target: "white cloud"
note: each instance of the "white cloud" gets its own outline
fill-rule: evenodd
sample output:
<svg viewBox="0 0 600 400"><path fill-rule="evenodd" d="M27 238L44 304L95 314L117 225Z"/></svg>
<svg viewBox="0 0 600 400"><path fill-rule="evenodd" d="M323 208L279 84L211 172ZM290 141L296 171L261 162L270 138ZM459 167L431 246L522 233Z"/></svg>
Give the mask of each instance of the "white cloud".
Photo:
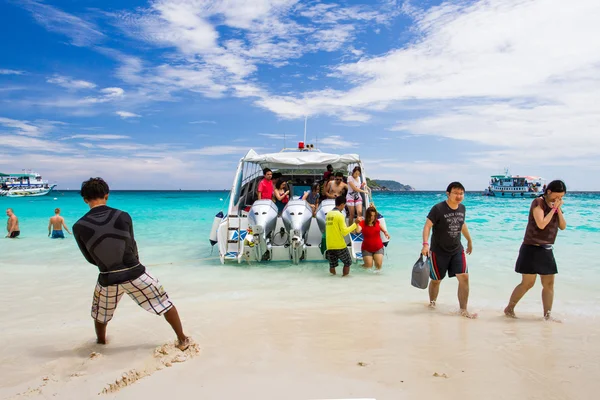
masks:
<svg viewBox="0 0 600 400"><path fill-rule="evenodd" d="M279 134L263 133L259 133L260 136L264 136L268 138L269 139L279 140L280 139L289 139L294 138L297 136L293 134Z"/></svg>
<svg viewBox="0 0 600 400"><path fill-rule="evenodd" d="M0 125L10 128L16 129L19 134L30 136L40 136L41 132L40 128L31 124L27 121L16 120L2 117L0 117Z"/></svg>
<svg viewBox="0 0 600 400"><path fill-rule="evenodd" d="M54 7L43 3L32 0L22 0L18 3L26 9L31 12L36 21L50 31L64 35L70 38L73 45L78 46L85 46L94 44L99 42L105 38L104 34L100 32L95 25L76 16L65 12Z"/></svg>
<svg viewBox="0 0 600 400"><path fill-rule="evenodd" d="M107 140L113 140L130 139L130 136L123 135L107 134L78 134L63 138L62 140L78 139L82 139L94 141Z"/></svg>
<svg viewBox="0 0 600 400"><path fill-rule="evenodd" d="M225 155L238 154L242 156L248 152L248 147L236 146L209 146L198 149L185 150L184 153L188 155L195 155L216 156Z"/></svg>
<svg viewBox="0 0 600 400"><path fill-rule="evenodd" d="M194 121L188 122L191 124L216 124L216 121L210 120L197 120L199 121Z"/></svg>
<svg viewBox="0 0 600 400"><path fill-rule="evenodd" d="M24 74L24 71L8 69L0 69L0 75L20 75Z"/></svg>
<svg viewBox="0 0 600 400"><path fill-rule="evenodd" d="M319 147L337 149L345 149L358 147L360 143L353 142L346 139L339 135L331 135L318 140Z"/></svg>
<svg viewBox="0 0 600 400"><path fill-rule="evenodd" d="M82 80L76 80L69 77L59 75L55 75L52 77L47 79L47 82L58 85L65 88L73 90L86 89L92 89L96 87L94 83Z"/></svg>
<svg viewBox="0 0 600 400"><path fill-rule="evenodd" d="M125 111L116 111L115 114L116 114L122 118L124 119L131 118L137 118L142 116L131 112Z"/></svg>
<svg viewBox="0 0 600 400"><path fill-rule="evenodd" d="M41 151L55 153L63 153L73 151L70 146L60 144L50 140L42 139L35 137L31 137L19 135L0 135L0 143L2 143L3 150L12 149L16 150L21 153L26 153L28 154L35 151ZM3 158L7 155L3 154Z"/></svg>

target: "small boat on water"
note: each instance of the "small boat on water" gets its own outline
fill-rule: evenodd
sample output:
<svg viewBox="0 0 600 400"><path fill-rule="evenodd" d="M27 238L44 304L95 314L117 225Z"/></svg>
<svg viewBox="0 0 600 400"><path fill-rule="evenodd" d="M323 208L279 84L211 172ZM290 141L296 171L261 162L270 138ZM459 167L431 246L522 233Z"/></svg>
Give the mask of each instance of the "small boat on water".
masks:
<svg viewBox="0 0 600 400"><path fill-rule="evenodd" d="M324 260L325 256L321 244L324 239L326 214L335 207L335 199L324 199L318 206L315 218L308 203L301 196L309 190L314 182L321 182L327 165L331 164L336 171L343 171L345 178L356 165L362 168L361 182L366 182L365 168L358 154L328 154L315 149L313 145L300 142L297 149L282 149L279 153L259 154L251 149L239 162L230 193L226 212L220 211L215 217L210 235L211 246L217 245L221 262L249 262L290 261L298 265L301 261ZM257 200L257 188L263 177L263 168L269 168L275 173L279 172L288 182L290 190L290 199L280 215L274 202L269 199ZM345 238L353 260L362 259L362 234L351 234ZM361 194L363 202L363 213L372 202L370 195ZM385 228L384 216L378 215L379 223ZM382 233L382 241L387 245L388 240Z"/></svg>
<svg viewBox="0 0 600 400"><path fill-rule="evenodd" d="M25 197L44 196L51 192L56 186L56 184L49 184L48 180L43 180L41 175L35 172L29 171L23 171L22 173L12 174L8 174L0 173L0 196L13 197Z"/></svg>
<svg viewBox="0 0 600 400"><path fill-rule="evenodd" d="M487 196L498 197L513 198L517 197L522 198L531 198L539 196L544 192L545 186L543 178L535 176L530 176L510 175L507 169L503 175L491 175L488 188L484 190L483 195Z"/></svg>

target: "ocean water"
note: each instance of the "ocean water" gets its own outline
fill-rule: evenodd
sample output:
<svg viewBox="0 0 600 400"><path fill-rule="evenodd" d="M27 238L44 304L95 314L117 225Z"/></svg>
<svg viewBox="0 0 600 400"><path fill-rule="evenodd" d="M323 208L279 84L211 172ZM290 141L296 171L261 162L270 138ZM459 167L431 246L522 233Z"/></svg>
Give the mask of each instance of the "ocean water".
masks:
<svg viewBox="0 0 600 400"><path fill-rule="evenodd" d="M215 213L225 209L226 192L133 192L115 191L110 194L109 205L129 212L132 217L142 263L180 291L197 294L196 301L202 301L202 277L210 277L211 285L243 284L243 288L205 295L260 298L261 290L284 290L302 285L307 288L302 294L290 299L290 306L312 301L327 292L331 283L326 262L311 262L296 266L286 263L220 265L217 248L211 249L208 238ZM13 208L20 221L21 237L17 240L0 239L0 272L10 282L23 281L22 295L34 295L48 278L53 280L57 294L72 282L89 285L91 291L97 271L83 260L71 235L64 240L47 239L48 220L55 207L60 207L69 227L89 209L76 192L54 192L47 196L36 198L0 198L0 209ZM474 242L474 252L467 258L471 280L471 308L498 313L520 278L514 271L514 265L524 232L531 200L489 198L476 193L467 193L464 203L467 209L466 220ZM407 192L403 193L374 193L374 203L385 217L392 239L386 250L383 274L376 275L354 266L352 287L359 287L360 291L339 289L346 300L369 298L384 301L418 302L427 300L426 292L410 287L410 271L420 252L422 225L431 206L445 199L443 192ZM559 270L556 282L555 311L567 315L600 316L600 262L597 256L600 244L600 193L568 193L563 207L568 225L566 231L560 231L554 248ZM540 312L540 286L536 286L526 297L520 307L523 311ZM456 302L456 279L442 285L441 299L452 305ZM0 281L0 291L7 284Z"/></svg>

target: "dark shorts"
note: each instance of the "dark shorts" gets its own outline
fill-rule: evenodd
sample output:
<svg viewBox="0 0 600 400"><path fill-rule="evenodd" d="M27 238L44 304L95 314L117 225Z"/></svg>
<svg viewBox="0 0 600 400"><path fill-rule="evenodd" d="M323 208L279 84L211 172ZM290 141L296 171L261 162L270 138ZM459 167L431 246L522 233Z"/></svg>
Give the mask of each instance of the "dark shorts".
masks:
<svg viewBox="0 0 600 400"><path fill-rule="evenodd" d="M558 273L557 266L551 246L546 247L522 244L515 267L515 272L522 274L527 274L550 275Z"/></svg>
<svg viewBox="0 0 600 400"><path fill-rule="evenodd" d="M431 255L429 258L431 264L430 267L430 276L432 280L441 280L445 277L447 272L449 277L453 277L459 274L468 273L467 265L464 250L463 250L454 254L448 254L431 251Z"/></svg>
<svg viewBox="0 0 600 400"><path fill-rule="evenodd" d="M54 230L53 229L51 238L53 239L60 238L64 239L65 238L64 234L62 230Z"/></svg>
<svg viewBox="0 0 600 400"><path fill-rule="evenodd" d="M384 255L384 247L382 247L382 248L374 252L371 252L366 250L362 250L362 254L363 258L366 257L372 257L375 255L379 254Z"/></svg>
<svg viewBox="0 0 600 400"><path fill-rule="evenodd" d="M333 250L327 250L326 255L329 262L330 268L334 268L338 266L338 260L341 260L345 268L346 267L352 265L352 259L349 250L346 248L343 249Z"/></svg>
<svg viewBox="0 0 600 400"><path fill-rule="evenodd" d="M9 238L16 238L20 235L20 231L14 231L10 233Z"/></svg>

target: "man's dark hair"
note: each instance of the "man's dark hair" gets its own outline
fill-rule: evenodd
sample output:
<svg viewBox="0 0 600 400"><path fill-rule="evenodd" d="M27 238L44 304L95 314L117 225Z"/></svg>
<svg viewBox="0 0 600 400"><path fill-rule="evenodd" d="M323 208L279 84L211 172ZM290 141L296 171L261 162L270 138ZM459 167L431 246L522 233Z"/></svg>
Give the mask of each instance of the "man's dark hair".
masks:
<svg viewBox="0 0 600 400"><path fill-rule="evenodd" d="M342 177L343 179L343 173L340 171L339 171L335 173L335 177Z"/></svg>
<svg viewBox="0 0 600 400"><path fill-rule="evenodd" d="M346 203L346 197L342 195L336 197L335 202L336 207L347 204Z"/></svg>
<svg viewBox="0 0 600 400"><path fill-rule="evenodd" d="M565 183L561 180L552 180L546 187L544 194L547 194L548 191L559 193L566 193L567 189Z"/></svg>
<svg viewBox="0 0 600 400"><path fill-rule="evenodd" d="M269 172L272 172L272 170L268 168L264 168L263 171L263 175L265 175Z"/></svg>
<svg viewBox="0 0 600 400"><path fill-rule="evenodd" d="M456 182L451 182L448 186L446 190L447 193L451 193L453 189L458 189L463 191L464 192L466 191L463 185L459 182L455 181Z"/></svg>
<svg viewBox="0 0 600 400"><path fill-rule="evenodd" d="M80 194L85 200L89 200L102 199L109 194L109 187L107 183L100 177L95 177L83 182L81 188Z"/></svg>
<svg viewBox="0 0 600 400"><path fill-rule="evenodd" d="M274 181L280 178L282 178L283 174L280 172L275 172L272 174L272 178Z"/></svg>
<svg viewBox="0 0 600 400"><path fill-rule="evenodd" d="M333 171L333 166L330 164L328 164L326 168L327 170L328 171Z"/></svg>

